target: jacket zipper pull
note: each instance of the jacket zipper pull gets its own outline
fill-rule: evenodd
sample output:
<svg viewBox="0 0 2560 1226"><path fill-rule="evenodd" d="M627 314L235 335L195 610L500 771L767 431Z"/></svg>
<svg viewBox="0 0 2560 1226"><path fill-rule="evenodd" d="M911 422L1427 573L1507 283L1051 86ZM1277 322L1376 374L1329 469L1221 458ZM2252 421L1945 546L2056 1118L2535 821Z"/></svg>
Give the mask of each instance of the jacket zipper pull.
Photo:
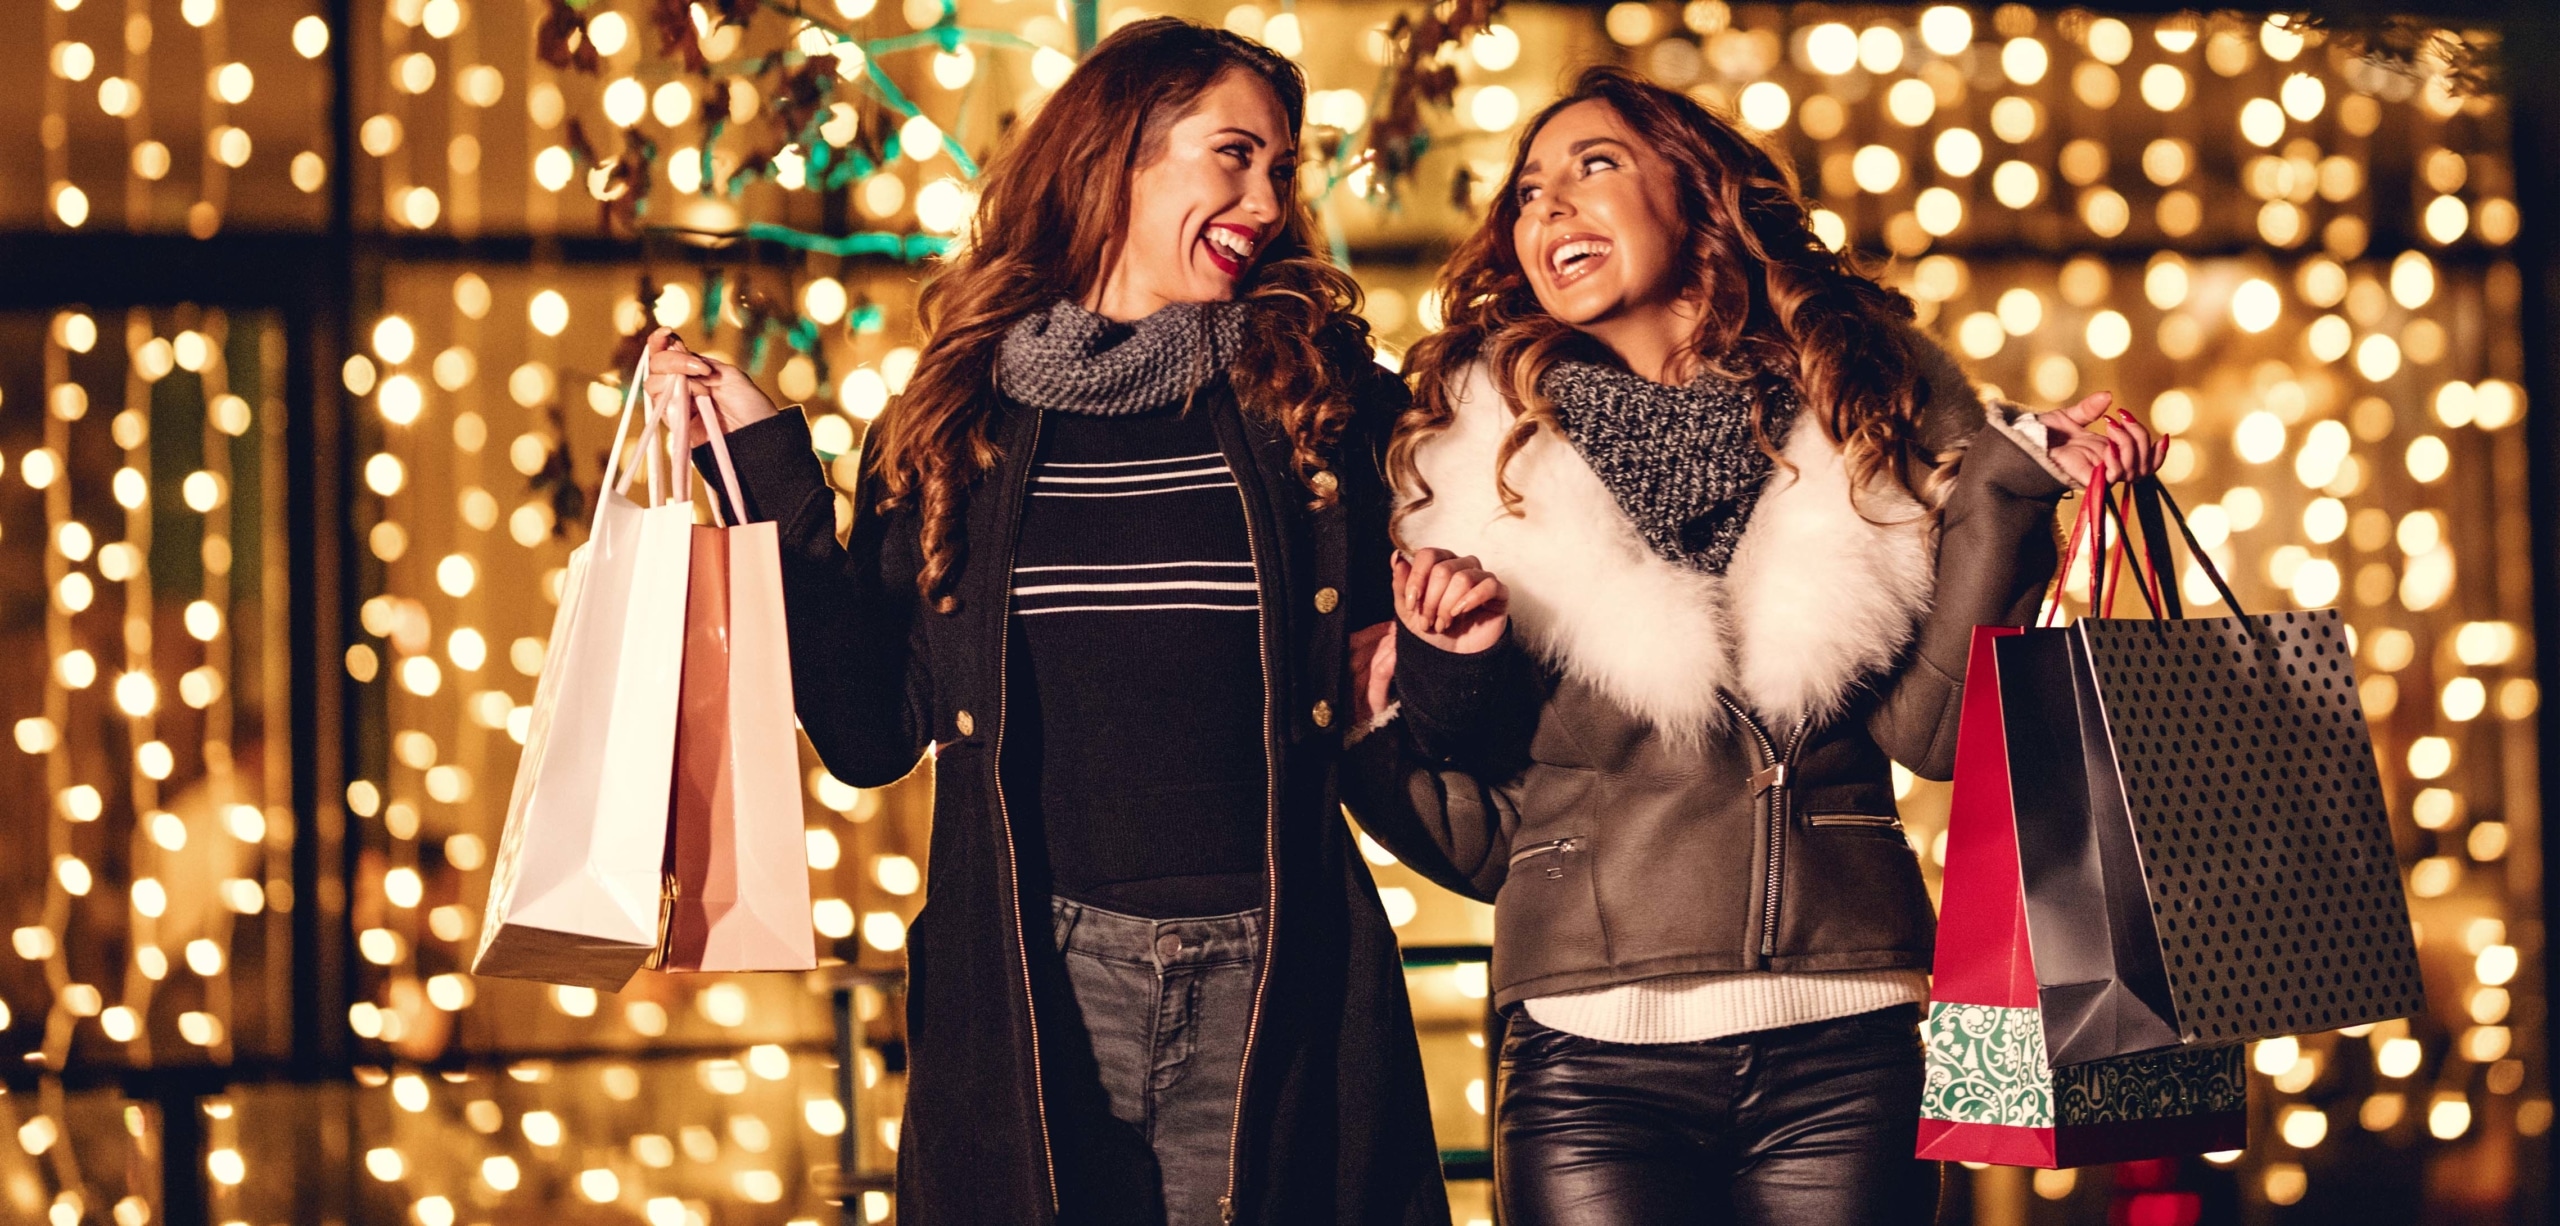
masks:
<svg viewBox="0 0 2560 1226"><path fill-rule="evenodd" d="M1223 1195L1218 1198L1221 1223L1230 1224L1234 1222L1235 1216L1234 1198L1230 1195Z"/></svg>
<svg viewBox="0 0 2560 1226"><path fill-rule="evenodd" d="M1750 778L1750 786L1754 795L1769 791L1774 788L1783 788L1787 782L1788 769L1785 761L1781 760L1754 772Z"/></svg>

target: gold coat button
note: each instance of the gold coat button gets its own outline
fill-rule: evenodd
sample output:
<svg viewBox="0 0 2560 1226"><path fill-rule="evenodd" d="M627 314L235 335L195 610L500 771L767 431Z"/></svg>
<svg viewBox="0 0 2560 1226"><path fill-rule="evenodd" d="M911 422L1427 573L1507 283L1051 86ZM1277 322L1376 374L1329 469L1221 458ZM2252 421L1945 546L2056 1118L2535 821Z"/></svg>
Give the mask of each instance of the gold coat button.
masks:
<svg viewBox="0 0 2560 1226"><path fill-rule="evenodd" d="M1318 471L1309 478L1309 482L1314 491L1321 495L1332 495L1338 487L1338 479L1330 471Z"/></svg>
<svg viewBox="0 0 2560 1226"><path fill-rule="evenodd" d="M1312 706L1311 717L1318 728L1328 728L1333 721L1333 710L1328 701L1319 700Z"/></svg>
<svg viewBox="0 0 2560 1226"><path fill-rule="evenodd" d="M969 711L962 709L957 712L955 721L957 729L961 736L966 737L974 734L974 719Z"/></svg>
<svg viewBox="0 0 2560 1226"><path fill-rule="evenodd" d="M1319 613L1332 613L1339 605L1339 594L1335 588L1329 586L1320 588L1314 595L1314 605Z"/></svg>

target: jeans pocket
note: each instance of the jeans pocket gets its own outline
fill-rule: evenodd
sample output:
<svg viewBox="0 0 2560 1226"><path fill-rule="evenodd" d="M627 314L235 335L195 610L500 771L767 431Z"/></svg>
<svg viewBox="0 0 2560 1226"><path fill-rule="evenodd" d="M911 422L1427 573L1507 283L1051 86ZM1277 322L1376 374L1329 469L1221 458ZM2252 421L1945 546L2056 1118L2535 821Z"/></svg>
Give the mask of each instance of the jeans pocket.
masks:
<svg viewBox="0 0 2560 1226"><path fill-rule="evenodd" d="M1080 908L1066 899L1052 897L1051 908L1053 948L1063 953L1067 948Z"/></svg>

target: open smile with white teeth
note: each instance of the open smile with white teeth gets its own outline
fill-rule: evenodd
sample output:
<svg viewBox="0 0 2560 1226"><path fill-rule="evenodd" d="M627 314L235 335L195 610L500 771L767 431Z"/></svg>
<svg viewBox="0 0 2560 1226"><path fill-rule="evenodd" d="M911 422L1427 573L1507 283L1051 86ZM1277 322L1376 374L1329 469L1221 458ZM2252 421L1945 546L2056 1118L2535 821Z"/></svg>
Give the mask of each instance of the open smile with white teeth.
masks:
<svg viewBox="0 0 2560 1226"><path fill-rule="evenodd" d="M1212 225L1205 230L1204 237L1211 260L1230 276L1239 274L1248 266L1258 245L1256 234L1243 228L1224 225Z"/></svg>
<svg viewBox="0 0 2560 1226"><path fill-rule="evenodd" d="M1569 238L1551 247L1548 258L1551 273L1557 285L1569 284L1597 268L1613 250L1613 244L1607 240L1585 236Z"/></svg>

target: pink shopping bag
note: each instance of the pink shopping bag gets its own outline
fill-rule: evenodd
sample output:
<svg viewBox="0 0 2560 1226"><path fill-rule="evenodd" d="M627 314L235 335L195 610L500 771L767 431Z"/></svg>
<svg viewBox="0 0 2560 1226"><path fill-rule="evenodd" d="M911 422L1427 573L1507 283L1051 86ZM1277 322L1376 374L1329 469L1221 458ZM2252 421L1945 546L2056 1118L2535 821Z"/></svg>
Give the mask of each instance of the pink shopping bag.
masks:
<svg viewBox="0 0 2560 1226"><path fill-rule="evenodd" d="M806 845L797 775L797 736L776 524L763 522L694 527L676 761L666 864L669 913L661 969L680 971L808 970L815 966ZM715 414L700 412L732 508L745 506Z"/></svg>

